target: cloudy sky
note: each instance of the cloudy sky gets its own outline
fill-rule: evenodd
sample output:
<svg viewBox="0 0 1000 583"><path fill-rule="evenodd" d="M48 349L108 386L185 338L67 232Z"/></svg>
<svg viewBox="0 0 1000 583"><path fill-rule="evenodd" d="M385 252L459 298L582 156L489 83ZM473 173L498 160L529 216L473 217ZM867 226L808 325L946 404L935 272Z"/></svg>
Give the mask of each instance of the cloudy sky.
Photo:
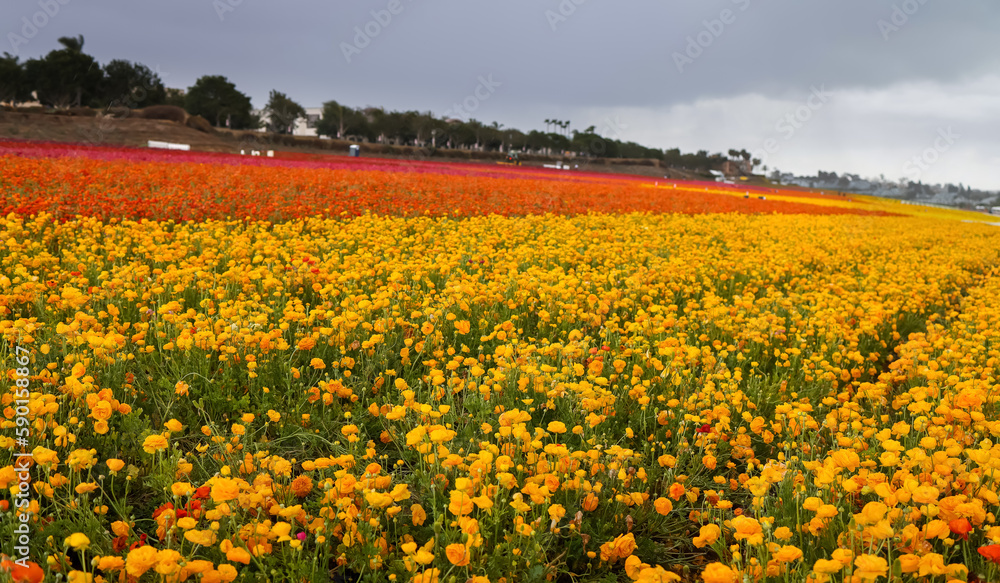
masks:
<svg viewBox="0 0 1000 583"><path fill-rule="evenodd" d="M59 36L84 34L86 51L103 63L115 58L133 59L158 70L168 87L189 87L201 74L225 74L261 108L270 89L282 90L309 108L332 98L352 106L378 105L493 121L521 129L543 129L545 118L569 119L577 130L593 125L604 135L657 147L717 151L746 148L771 167L803 174L824 170L1000 189L1000 2L993 0L509 0L500 3L477 0L181 0L142 2L101 0L4 0L0 5L0 50L34 58L56 47Z"/></svg>

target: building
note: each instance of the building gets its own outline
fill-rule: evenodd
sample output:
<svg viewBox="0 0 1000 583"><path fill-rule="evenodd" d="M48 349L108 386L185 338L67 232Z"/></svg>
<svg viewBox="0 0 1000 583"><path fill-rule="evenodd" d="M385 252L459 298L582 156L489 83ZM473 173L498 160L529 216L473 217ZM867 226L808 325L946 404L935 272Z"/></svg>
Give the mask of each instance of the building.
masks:
<svg viewBox="0 0 1000 583"><path fill-rule="evenodd" d="M316 107L311 108L305 108L306 116L298 118L292 131L292 135L298 136L317 137L317 125L322 116L322 108ZM265 131L269 121L269 115L266 110L254 110L253 113L259 116L263 127L257 131Z"/></svg>

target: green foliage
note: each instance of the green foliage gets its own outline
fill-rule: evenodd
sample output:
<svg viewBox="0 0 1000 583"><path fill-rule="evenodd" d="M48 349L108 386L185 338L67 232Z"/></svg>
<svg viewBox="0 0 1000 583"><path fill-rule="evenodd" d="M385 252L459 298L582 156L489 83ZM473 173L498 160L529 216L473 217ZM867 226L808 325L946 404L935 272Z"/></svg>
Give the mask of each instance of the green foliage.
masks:
<svg viewBox="0 0 1000 583"><path fill-rule="evenodd" d="M216 127L229 127L233 129L256 129L260 122L252 115L250 98L236 89L236 86L225 77L218 75L211 75L199 78L186 94L185 103L185 109L192 115L201 115Z"/></svg>
<svg viewBox="0 0 1000 583"><path fill-rule="evenodd" d="M65 37L58 39L65 48L49 52L44 58L27 60L25 71L25 84L37 92L38 100L45 105L61 107L88 105L96 101L99 96L100 88L103 78L101 67L93 57L83 52L83 36L77 38Z"/></svg>
<svg viewBox="0 0 1000 583"><path fill-rule="evenodd" d="M104 79L101 90L102 99L108 107L119 107L138 108L164 104L166 100L166 90L158 74L142 64L130 62L126 60L116 59L104 66Z"/></svg>
<svg viewBox="0 0 1000 583"><path fill-rule="evenodd" d="M0 60L0 102L12 102L16 103L30 99L30 93L25 82L25 71L24 66L17 57L4 52L4 56Z"/></svg>
<svg viewBox="0 0 1000 583"><path fill-rule="evenodd" d="M269 117L267 125L267 130L272 133L285 134L292 133L297 119L305 117L306 113L305 109L298 103L294 101L285 94L272 89L270 93L269 101L265 109Z"/></svg>

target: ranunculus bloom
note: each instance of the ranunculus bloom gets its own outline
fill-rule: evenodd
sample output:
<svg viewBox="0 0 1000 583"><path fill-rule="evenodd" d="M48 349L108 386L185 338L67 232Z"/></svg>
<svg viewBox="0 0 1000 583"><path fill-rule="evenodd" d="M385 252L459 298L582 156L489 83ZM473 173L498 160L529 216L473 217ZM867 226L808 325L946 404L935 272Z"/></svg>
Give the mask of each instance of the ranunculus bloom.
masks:
<svg viewBox="0 0 1000 583"><path fill-rule="evenodd" d="M130 551L127 556L125 565L127 573L133 577L139 578L156 564L157 558L157 550L150 546L144 545Z"/></svg>
<svg viewBox="0 0 1000 583"><path fill-rule="evenodd" d="M91 541L85 534L77 532L67 537L63 540L65 545L71 547L75 550L86 550L89 546Z"/></svg>
<svg viewBox="0 0 1000 583"><path fill-rule="evenodd" d="M737 583L738 579L738 573L732 569L721 563L716 562L707 565L702 574L702 580L706 583Z"/></svg>
<svg viewBox="0 0 1000 583"><path fill-rule="evenodd" d="M707 524L700 528L699 536L695 537L693 540L694 545L698 548L703 548L712 545L717 541L721 534L721 530L719 526L715 524Z"/></svg>
<svg viewBox="0 0 1000 583"><path fill-rule="evenodd" d="M465 566L469 564L470 560L470 553L468 547L460 543L455 543L447 546L445 550L447 558L454 566Z"/></svg>
<svg viewBox="0 0 1000 583"><path fill-rule="evenodd" d="M216 479L211 488L211 497L214 502L224 502L238 498L240 489L239 483L235 480L227 478Z"/></svg>
<svg viewBox="0 0 1000 583"><path fill-rule="evenodd" d="M143 449L149 454L153 454L168 447L167 439L163 435L157 434L146 437L142 445Z"/></svg>

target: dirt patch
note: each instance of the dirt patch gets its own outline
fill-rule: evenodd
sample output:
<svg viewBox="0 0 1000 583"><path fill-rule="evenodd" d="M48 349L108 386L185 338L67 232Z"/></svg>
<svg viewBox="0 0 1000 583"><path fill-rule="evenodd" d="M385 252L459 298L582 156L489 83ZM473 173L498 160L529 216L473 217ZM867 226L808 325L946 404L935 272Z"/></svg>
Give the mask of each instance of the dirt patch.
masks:
<svg viewBox="0 0 1000 583"><path fill-rule="evenodd" d="M190 144L193 150L216 152L234 152L234 144L223 136L205 132L170 121L141 119L136 117L87 117L0 111L0 138L7 138L88 144L93 145L143 147L151 140Z"/></svg>

